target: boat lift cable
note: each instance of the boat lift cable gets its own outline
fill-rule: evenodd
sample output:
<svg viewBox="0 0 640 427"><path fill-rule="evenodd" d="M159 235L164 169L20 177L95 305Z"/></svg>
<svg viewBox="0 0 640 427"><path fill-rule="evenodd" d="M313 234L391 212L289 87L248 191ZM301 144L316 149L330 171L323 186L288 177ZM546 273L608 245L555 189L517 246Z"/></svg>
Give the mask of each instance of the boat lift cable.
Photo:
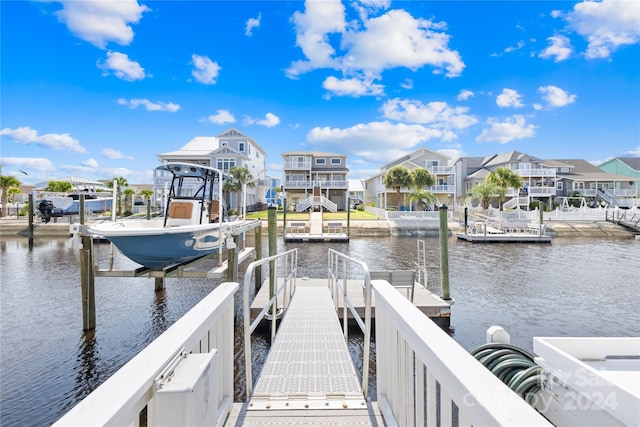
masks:
<svg viewBox="0 0 640 427"><path fill-rule="evenodd" d="M510 344L498 343L488 343L477 348L470 353L505 384L512 390L531 405L535 402L535 396L537 392L541 390L542 368L535 363L533 355L526 351Z"/></svg>

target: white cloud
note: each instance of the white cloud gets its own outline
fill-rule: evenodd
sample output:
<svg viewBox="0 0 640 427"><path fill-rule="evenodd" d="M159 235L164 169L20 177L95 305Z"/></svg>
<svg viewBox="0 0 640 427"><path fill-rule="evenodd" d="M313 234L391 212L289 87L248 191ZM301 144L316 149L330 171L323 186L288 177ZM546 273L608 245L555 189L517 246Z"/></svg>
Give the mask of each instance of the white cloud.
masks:
<svg viewBox="0 0 640 427"><path fill-rule="evenodd" d="M280 122L280 118L275 115L271 113L266 113L265 118L260 120L255 119L247 117L244 121L248 124L256 124L271 128L277 126Z"/></svg>
<svg viewBox="0 0 640 427"><path fill-rule="evenodd" d="M296 12L293 17L296 31L296 44L301 48L305 59L292 62L286 72L288 77L293 78L316 69L332 69L341 71L344 75L342 79L332 78L325 80L325 89L336 89L340 95L359 96L363 94L376 95L380 93L380 87L365 84L357 90L347 87L355 82L380 80L383 70L401 67L417 70L425 66L432 66L435 73L443 73L450 77L455 77L460 75L465 66L458 52L448 48L450 36L442 31L447 28L445 24L424 19L413 17L404 10L391 10L377 17L369 18L369 13L389 6L387 1L348 5L359 8L359 20L351 20L347 25L345 6L339 1L306 1L304 13ZM375 89L366 91L362 88Z"/></svg>
<svg viewBox="0 0 640 427"><path fill-rule="evenodd" d="M563 107L570 104L574 102L578 95L570 94L562 89L552 85L548 85L550 86L539 87L538 92L547 103L549 107Z"/></svg>
<svg viewBox="0 0 640 427"><path fill-rule="evenodd" d="M129 59L128 55L118 52L107 52L107 57L105 61L97 63L98 68L103 69L103 77L112 74L123 80L132 81L144 79L146 76L144 69L136 62Z"/></svg>
<svg viewBox="0 0 640 427"><path fill-rule="evenodd" d="M158 101L159 102L152 102L146 99L132 99L128 100L121 98L117 101L119 105L127 106L132 109L135 109L139 106L144 106L147 111L162 111L175 112L179 110L180 106L171 102L167 103Z"/></svg>
<svg viewBox="0 0 640 427"><path fill-rule="evenodd" d="M219 72L222 68L218 64L207 57L194 54L192 56L192 63L194 66L192 73L193 77L199 82L205 84L216 84Z"/></svg>
<svg viewBox="0 0 640 427"><path fill-rule="evenodd" d="M85 153L86 149L79 144L79 141L71 137L68 133L62 134L51 134L38 135L38 131L30 128L31 127L20 127L15 129L5 128L0 131L0 135L4 135L22 144L33 144L55 150L68 150L80 153Z"/></svg>
<svg viewBox="0 0 640 427"><path fill-rule="evenodd" d="M404 155L417 145L436 138L442 138L445 132L441 130L429 128L418 124L395 124L386 121L382 122L372 122L365 124L358 124L348 128L315 127L307 135L308 142L315 146L320 146L323 150L330 151L348 152L356 155L365 157L372 161L386 162Z"/></svg>
<svg viewBox="0 0 640 427"><path fill-rule="evenodd" d="M384 94L384 85L375 84L370 80L362 80L357 78L341 79L332 76L328 76L323 83L323 88L335 95L339 96L348 95L355 97L370 95L380 95Z"/></svg>
<svg viewBox="0 0 640 427"><path fill-rule="evenodd" d="M99 164L98 163L95 159L91 158L82 162L82 165L91 168L98 168Z"/></svg>
<svg viewBox="0 0 640 427"><path fill-rule="evenodd" d="M470 108L466 107L451 107L445 102L432 102L425 104L415 100L402 100L398 98L386 101L381 108L385 118L403 122L426 124L439 129L464 129L479 122L474 116L467 114Z"/></svg>
<svg viewBox="0 0 640 427"><path fill-rule="evenodd" d="M466 100L470 98L475 96L474 92L473 92L469 90L464 89L462 90L461 90L457 97L458 100Z"/></svg>
<svg viewBox="0 0 640 427"><path fill-rule="evenodd" d="M483 130L481 134L476 139L477 142L497 142L503 144L505 144L513 140L528 138L535 136L535 130L537 126L531 124L527 124L525 117L521 115L514 115L502 121L498 121L497 119L493 118L488 119L487 123L490 127Z"/></svg>
<svg viewBox="0 0 640 427"><path fill-rule="evenodd" d="M640 157L640 146L639 146L634 149L624 152L621 155L621 157Z"/></svg>
<svg viewBox="0 0 640 427"><path fill-rule="evenodd" d="M43 158L10 157L2 157L2 165L11 165L24 170L25 169L30 173L33 169L39 172L50 172L56 170L56 168L50 160Z"/></svg>
<svg viewBox="0 0 640 427"><path fill-rule="evenodd" d="M549 41L549 46L540 53L539 57L547 59L548 58L554 58L554 62L560 62L569 58L573 50L570 41L567 37L558 35L560 36L554 36L547 38L548 43Z"/></svg>
<svg viewBox="0 0 640 427"><path fill-rule="evenodd" d="M245 35L247 36L251 36L254 28L258 28L260 26L261 20L261 14L260 12L257 18L249 18L246 23L245 28Z"/></svg>
<svg viewBox="0 0 640 427"><path fill-rule="evenodd" d="M575 5L565 18L573 30L580 35L586 38L588 45L585 55L588 59L607 58L621 46L640 43L640 2L631 0L604 0L600 1L584 1Z"/></svg>
<svg viewBox="0 0 640 427"><path fill-rule="evenodd" d="M227 110L223 109L219 109L215 115L211 115L206 118L206 122L207 121L218 124L231 123L235 123L235 117Z"/></svg>
<svg viewBox="0 0 640 427"><path fill-rule="evenodd" d="M59 1L63 8L55 13L74 35L100 48L104 48L108 42L112 41L122 45L129 45L135 36L130 24L139 22L143 13L150 10L147 6L138 4L137 0L121 0L117 1L89 0L80 1L74 0Z"/></svg>
<svg viewBox="0 0 640 427"><path fill-rule="evenodd" d="M497 96L496 100L496 104L500 107L504 108L507 107L512 107L517 108L525 106L521 101L521 95L516 91L512 89L505 88L501 94Z"/></svg>
<svg viewBox="0 0 640 427"><path fill-rule="evenodd" d="M112 159L120 159L125 158L124 154L121 152L117 150L110 148L104 148L101 152L102 155L107 158Z"/></svg>
<svg viewBox="0 0 640 427"><path fill-rule="evenodd" d="M414 80L406 78L408 79L404 79L402 83L399 85L403 88L409 90L407 89L412 89L414 85L413 81Z"/></svg>
<svg viewBox="0 0 640 427"><path fill-rule="evenodd" d="M520 41L515 45L517 46L510 46L506 48L505 48L504 52L507 53L508 53L519 50L526 45L524 41Z"/></svg>

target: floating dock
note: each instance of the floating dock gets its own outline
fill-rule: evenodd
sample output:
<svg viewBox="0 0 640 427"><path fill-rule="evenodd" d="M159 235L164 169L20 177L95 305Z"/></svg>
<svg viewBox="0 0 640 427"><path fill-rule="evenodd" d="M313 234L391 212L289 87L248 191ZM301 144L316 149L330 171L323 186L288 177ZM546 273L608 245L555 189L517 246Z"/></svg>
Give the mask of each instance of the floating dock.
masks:
<svg viewBox="0 0 640 427"><path fill-rule="evenodd" d="M284 240L288 242L345 242L349 240L349 236L343 230L343 225L341 221L327 221L325 226L322 216L322 212L311 212L309 221L293 221L287 224L284 236Z"/></svg>
<svg viewBox="0 0 640 427"><path fill-rule="evenodd" d="M478 222L468 227L462 232L457 233L457 238L475 243L551 243L552 236L545 234L545 227L541 224L505 224L502 226L492 225L488 223Z"/></svg>

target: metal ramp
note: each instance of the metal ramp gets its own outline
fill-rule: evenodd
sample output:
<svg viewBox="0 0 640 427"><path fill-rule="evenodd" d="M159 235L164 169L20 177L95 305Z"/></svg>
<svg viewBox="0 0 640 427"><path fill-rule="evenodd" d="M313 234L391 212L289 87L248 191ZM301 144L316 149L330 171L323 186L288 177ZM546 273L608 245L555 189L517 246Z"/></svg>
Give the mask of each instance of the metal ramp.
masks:
<svg viewBox="0 0 640 427"><path fill-rule="evenodd" d="M366 409L367 407L357 373L351 359L329 290L326 285L298 285L261 373L248 406L248 411L261 410L275 410Z"/></svg>

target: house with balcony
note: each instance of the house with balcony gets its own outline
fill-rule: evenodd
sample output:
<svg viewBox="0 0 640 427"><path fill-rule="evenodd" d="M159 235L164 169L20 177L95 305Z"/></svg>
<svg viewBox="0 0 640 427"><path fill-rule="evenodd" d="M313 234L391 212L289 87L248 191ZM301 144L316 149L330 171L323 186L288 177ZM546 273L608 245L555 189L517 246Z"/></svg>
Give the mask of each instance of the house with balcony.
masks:
<svg viewBox="0 0 640 427"><path fill-rule="evenodd" d="M300 212L311 209L316 210L322 209L334 212L347 209L348 187L347 175L349 171L346 163L347 159L346 155L322 152L291 151L282 153L283 163L283 177L282 188L288 199L288 205L293 207Z"/></svg>
<svg viewBox="0 0 640 427"><path fill-rule="evenodd" d="M233 166L246 167L255 179L256 186L252 187L247 186L246 195L247 211L262 209L270 183L266 177L266 153L257 142L247 135L234 128L230 128L217 136L197 136L176 151L162 153L157 155L160 162L187 162L216 168L228 172ZM154 178L154 192L157 201L162 198L165 186L170 182L170 176L156 170ZM242 201L238 201L237 193L232 192L226 201L227 205L232 209L240 209Z"/></svg>
<svg viewBox="0 0 640 427"><path fill-rule="evenodd" d="M435 185L424 189L433 193L439 199L437 204L444 203L450 206L456 206L456 172L454 167L449 164L451 160L448 156L423 148L419 148L413 152L382 166L379 173L369 178L364 180L364 188L365 204L371 204L384 209L393 207L397 209L414 210L418 209L416 201L400 206L396 206L396 188L387 188L384 184L384 178L390 169L396 166L406 167L410 171L420 167L426 169L435 176ZM414 190L410 188L401 188L401 200L406 200L406 196Z"/></svg>
<svg viewBox="0 0 640 427"><path fill-rule="evenodd" d="M626 175L606 172L600 168L582 159L563 159L546 161L551 167L555 167L557 172L556 180L557 198L582 197L589 205L604 205L614 207L623 207L640 206L640 200L638 196L638 184L640 177L634 177Z"/></svg>

